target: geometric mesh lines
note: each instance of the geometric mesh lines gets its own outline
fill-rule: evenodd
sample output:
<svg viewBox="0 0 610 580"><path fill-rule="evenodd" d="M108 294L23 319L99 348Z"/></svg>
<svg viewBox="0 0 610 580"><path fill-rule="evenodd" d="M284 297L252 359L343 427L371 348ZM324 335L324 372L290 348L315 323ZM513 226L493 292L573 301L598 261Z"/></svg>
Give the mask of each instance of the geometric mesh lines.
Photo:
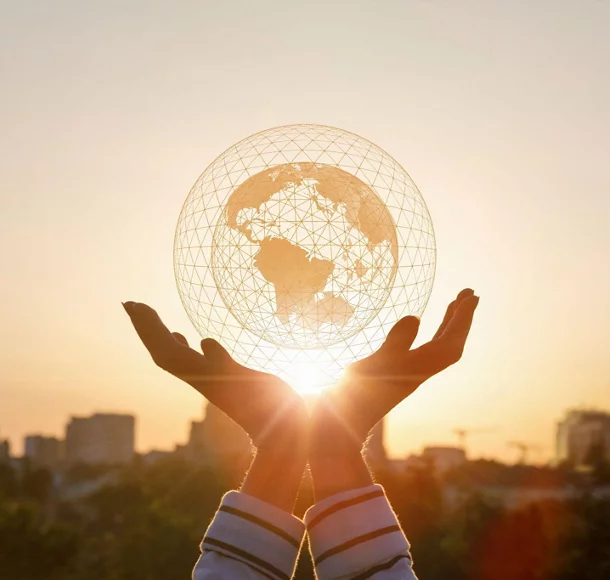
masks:
<svg viewBox="0 0 610 580"><path fill-rule="evenodd" d="M295 348L322 348L347 339L366 327L387 298L397 270L397 241L395 227L390 214L376 194L362 181L334 166L303 162L275 166L252 176L233 191L215 228L212 255L212 270L217 288L229 311L243 326L268 342Z"/></svg>
<svg viewBox="0 0 610 580"><path fill-rule="evenodd" d="M433 227L425 202L411 178L393 158L369 141L350 132L320 125L292 125L274 128L247 137L221 154L200 176L187 197L179 217L174 244L174 267L178 290L186 312L201 336L217 338L242 365L280 375L293 385L315 368L315 387L333 383L346 365L376 350L393 324L407 314L421 315L430 295L435 273L436 251Z"/></svg>

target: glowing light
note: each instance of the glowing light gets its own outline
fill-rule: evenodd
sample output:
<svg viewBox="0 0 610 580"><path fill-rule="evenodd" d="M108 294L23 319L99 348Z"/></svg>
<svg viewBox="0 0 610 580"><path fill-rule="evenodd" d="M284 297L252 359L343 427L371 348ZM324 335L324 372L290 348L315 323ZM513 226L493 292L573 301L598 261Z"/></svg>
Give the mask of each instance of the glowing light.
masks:
<svg viewBox="0 0 610 580"><path fill-rule="evenodd" d="M324 383L327 383L326 374L321 366L311 363L294 365L288 378L288 382L297 392L303 396L312 396L320 394L324 389Z"/></svg>

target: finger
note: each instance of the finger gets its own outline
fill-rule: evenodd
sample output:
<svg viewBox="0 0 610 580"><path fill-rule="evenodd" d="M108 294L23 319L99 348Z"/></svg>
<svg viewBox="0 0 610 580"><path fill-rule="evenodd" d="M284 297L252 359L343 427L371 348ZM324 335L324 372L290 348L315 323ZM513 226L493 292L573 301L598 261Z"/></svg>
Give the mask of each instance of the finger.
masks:
<svg viewBox="0 0 610 580"><path fill-rule="evenodd" d="M438 329L433 338L435 339L442 335L445 330L455 311L456 305L456 300L453 300L448 306L443 319Z"/></svg>
<svg viewBox="0 0 610 580"><path fill-rule="evenodd" d="M383 346L391 348L398 347L406 350L410 349L417 335L420 322L419 318L414 316L407 316L398 321L391 329L387 336Z"/></svg>
<svg viewBox="0 0 610 580"><path fill-rule="evenodd" d="M449 322L445 331L441 338L456 338L465 343L472 324L474 314L479 302L479 297L472 295L464 299L456 308L455 314Z"/></svg>
<svg viewBox="0 0 610 580"><path fill-rule="evenodd" d="M456 300L459 304L461 302L468 297L473 296L474 296L474 290L470 288L465 288L459 292L457 297Z"/></svg>
<svg viewBox="0 0 610 580"><path fill-rule="evenodd" d="M155 310L143 303L127 302L123 305L137 333L144 344L153 357L163 352L168 348L175 345L175 339L172 334L163 323Z"/></svg>
<svg viewBox="0 0 610 580"><path fill-rule="evenodd" d="M467 298L474 295L474 291L469 288L465 288L457 295L456 299L449 304L442 322L434 336L433 339L440 337L444 333L458 306Z"/></svg>
<svg viewBox="0 0 610 580"><path fill-rule="evenodd" d="M225 364L233 361L233 359L225 348L217 341L211 338L206 338L201 341L201 349L207 359L212 363L221 364Z"/></svg>
<svg viewBox="0 0 610 580"><path fill-rule="evenodd" d="M181 334L177 332L172 332L172 334L178 343L179 343L184 346L189 346L188 343L187 339Z"/></svg>

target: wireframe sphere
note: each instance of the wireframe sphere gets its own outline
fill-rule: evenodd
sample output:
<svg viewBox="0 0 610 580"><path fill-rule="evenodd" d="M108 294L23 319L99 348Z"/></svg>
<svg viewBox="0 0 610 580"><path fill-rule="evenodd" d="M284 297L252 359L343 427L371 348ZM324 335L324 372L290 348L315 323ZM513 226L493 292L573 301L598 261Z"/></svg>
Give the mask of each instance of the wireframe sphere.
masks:
<svg viewBox="0 0 610 580"><path fill-rule="evenodd" d="M189 193L180 215L174 243L174 266L179 293L189 317L201 336L217 338L241 364L280 375L294 384L307 377L311 387L323 386L335 380L345 365L371 353L381 344L390 327L400 318L409 314L421 315L428 301L434 277L436 251L432 223L422 195L403 168L389 155L366 139L339 129L316 125L290 125L267 130L246 138L222 153L201 175Z"/></svg>

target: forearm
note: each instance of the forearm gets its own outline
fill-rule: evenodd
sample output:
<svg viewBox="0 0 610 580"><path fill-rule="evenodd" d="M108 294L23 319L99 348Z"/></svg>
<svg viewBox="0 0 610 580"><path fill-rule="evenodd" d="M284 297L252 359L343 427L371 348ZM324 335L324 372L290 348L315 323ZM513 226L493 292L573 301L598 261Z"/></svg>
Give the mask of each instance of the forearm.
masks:
<svg viewBox="0 0 610 580"><path fill-rule="evenodd" d="M374 484L372 476L362 455L363 442L366 436L366 427L345 420L345 415L337 414L337 408L325 401L321 401L314 416L310 463L316 504L307 512L305 520L309 536L310 548L315 565L317 577L321 580L332 580L345 577L415 580L408 543L381 486Z"/></svg>
<svg viewBox="0 0 610 580"><path fill-rule="evenodd" d="M320 580L336 580L344 578L380 578L398 580L415 580L408 543L402 531L399 523L380 485L371 484L366 486L347 490L318 501L306 514L305 521L309 538L309 545L316 571L316 577Z"/></svg>
<svg viewBox="0 0 610 580"><path fill-rule="evenodd" d="M266 438L259 446L239 492L233 491L225 495L215 517L209 527L201 544L202 554L194 570L194 578L203 580L209 573L214 578L270 578L277 580L292 577L304 532L304 522L291 515L307 460L307 438L302 423L295 421L280 431L280 435Z"/></svg>
<svg viewBox="0 0 610 580"><path fill-rule="evenodd" d="M291 515L307 457L296 449L290 455L278 449L265 448L258 451L239 492L233 491L225 495L214 519L209 527L201 544L202 554L195 567L193 577L197 580L208 578L248 578L281 580L292 576L304 532L303 522Z"/></svg>
<svg viewBox="0 0 610 580"><path fill-rule="evenodd" d="M224 496L220 506L201 543L202 554L195 567L193 576L195 580L205 579L230 580L241 578L281 580L292 577L304 533L304 525L302 521L282 509L249 495L233 490Z"/></svg>
<svg viewBox="0 0 610 580"><path fill-rule="evenodd" d="M245 478L240 490L243 493L275 506L287 512L292 513L299 488L306 465L306 454L301 450L262 449L257 451L256 455Z"/></svg>

